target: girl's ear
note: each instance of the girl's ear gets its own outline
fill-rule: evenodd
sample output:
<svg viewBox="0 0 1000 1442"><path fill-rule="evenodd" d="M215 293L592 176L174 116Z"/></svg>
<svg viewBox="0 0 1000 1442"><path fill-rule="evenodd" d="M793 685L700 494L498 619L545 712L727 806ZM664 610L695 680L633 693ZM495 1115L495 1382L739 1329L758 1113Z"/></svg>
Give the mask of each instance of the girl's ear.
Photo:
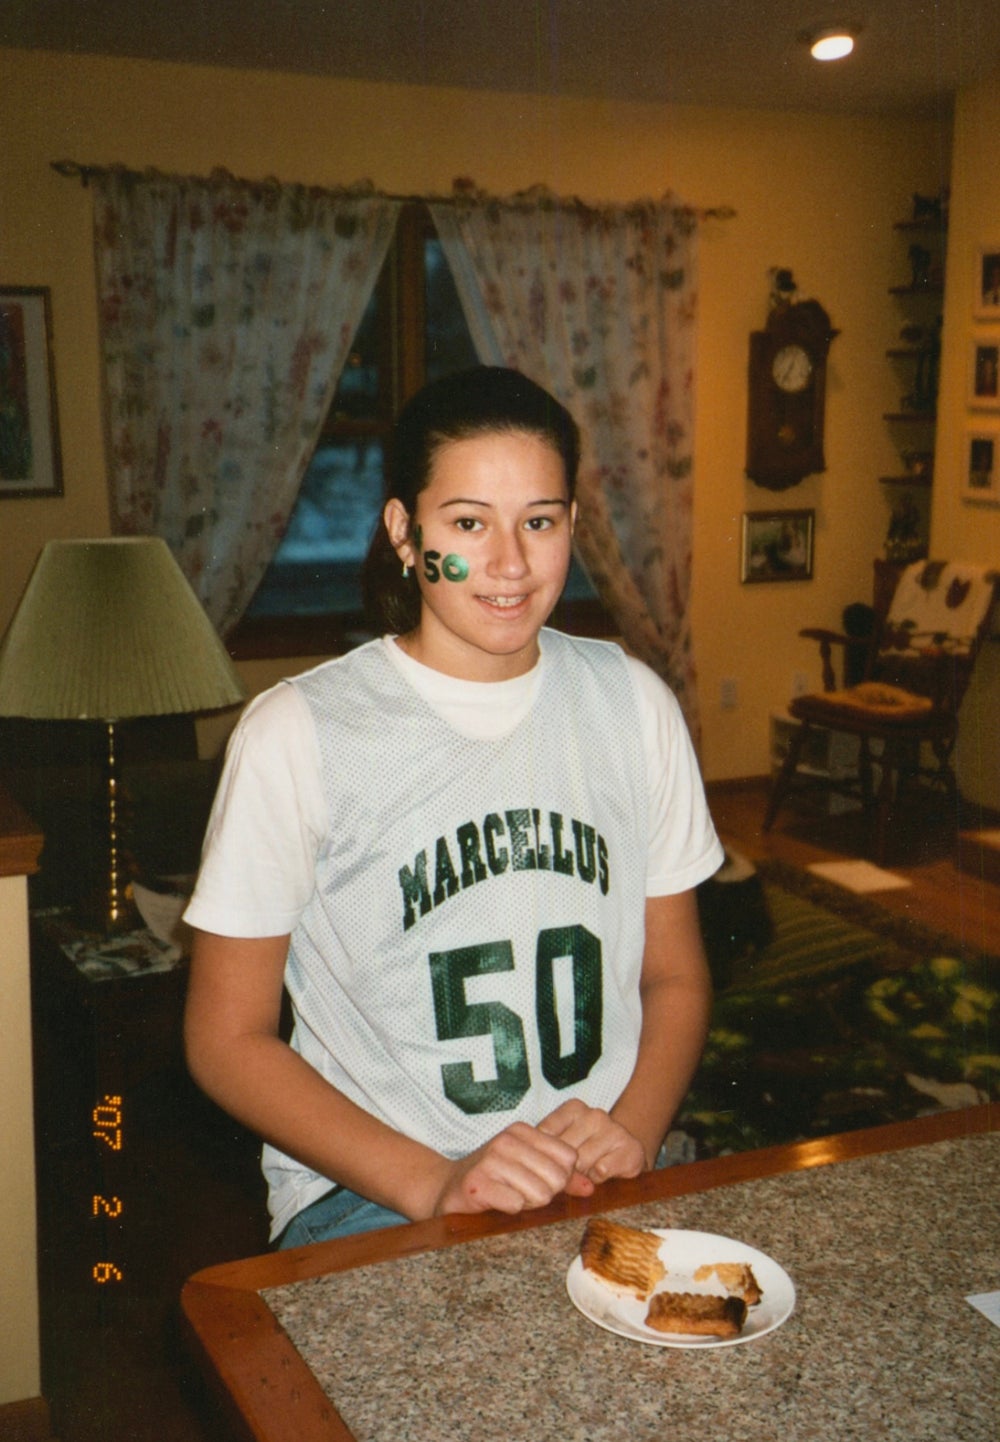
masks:
<svg viewBox="0 0 1000 1442"><path fill-rule="evenodd" d="M390 542L404 566L415 567L417 560L417 554L410 536L410 517L402 503L396 498L391 498L386 504L383 511L383 520Z"/></svg>
<svg viewBox="0 0 1000 1442"><path fill-rule="evenodd" d="M577 517L577 503L575 499L570 503L569 514L571 536L574 534Z"/></svg>

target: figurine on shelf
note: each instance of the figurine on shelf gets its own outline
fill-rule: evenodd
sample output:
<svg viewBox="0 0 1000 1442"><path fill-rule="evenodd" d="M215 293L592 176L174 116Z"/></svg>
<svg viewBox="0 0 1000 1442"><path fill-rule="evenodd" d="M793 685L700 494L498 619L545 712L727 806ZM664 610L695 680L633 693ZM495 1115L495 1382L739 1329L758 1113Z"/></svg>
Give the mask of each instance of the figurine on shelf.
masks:
<svg viewBox="0 0 1000 1442"><path fill-rule="evenodd" d="M936 405L940 356L940 337L942 318L938 317L935 327L922 332L917 351L917 361L912 390L902 398L902 409L915 412L932 412Z"/></svg>
<svg viewBox="0 0 1000 1442"><path fill-rule="evenodd" d="M779 267L771 267L769 273L771 280L771 289L769 300L771 309L784 309L791 305L793 301L798 288L790 269Z"/></svg>
<svg viewBox="0 0 1000 1442"><path fill-rule="evenodd" d="M906 494L894 505L885 542L885 552L887 560L906 563L921 559L926 553L926 545L920 535L920 513L912 497Z"/></svg>
<svg viewBox="0 0 1000 1442"><path fill-rule="evenodd" d="M911 266L911 287L915 290L927 289L930 284L931 277L930 273L932 256L930 249L915 243L909 247L908 253Z"/></svg>
<svg viewBox="0 0 1000 1442"><path fill-rule="evenodd" d="M927 197L917 194L913 194L913 222L925 224L945 224L947 219L947 191L942 191L941 195L934 197Z"/></svg>
<svg viewBox="0 0 1000 1442"><path fill-rule="evenodd" d="M933 451L908 450L902 451L902 459L907 473L915 478L928 479L933 475Z"/></svg>

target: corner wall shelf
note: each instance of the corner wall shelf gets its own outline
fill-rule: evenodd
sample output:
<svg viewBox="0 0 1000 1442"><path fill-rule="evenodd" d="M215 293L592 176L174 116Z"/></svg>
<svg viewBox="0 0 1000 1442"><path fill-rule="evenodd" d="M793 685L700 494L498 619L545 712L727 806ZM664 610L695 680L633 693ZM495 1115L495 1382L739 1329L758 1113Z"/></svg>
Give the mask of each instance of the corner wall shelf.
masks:
<svg viewBox="0 0 1000 1442"><path fill-rule="evenodd" d="M945 288L944 266L947 225L947 199L943 193L937 197L914 196L914 216L894 223L896 265L904 266L905 283L890 285L887 293L895 300L900 329L884 353L905 391L899 398L899 409L883 413L883 422L889 426L900 461L899 473L877 477L880 485L890 488L885 497L891 513L886 541L887 554L903 554L898 548L926 544L934 469L934 451L942 301Z"/></svg>

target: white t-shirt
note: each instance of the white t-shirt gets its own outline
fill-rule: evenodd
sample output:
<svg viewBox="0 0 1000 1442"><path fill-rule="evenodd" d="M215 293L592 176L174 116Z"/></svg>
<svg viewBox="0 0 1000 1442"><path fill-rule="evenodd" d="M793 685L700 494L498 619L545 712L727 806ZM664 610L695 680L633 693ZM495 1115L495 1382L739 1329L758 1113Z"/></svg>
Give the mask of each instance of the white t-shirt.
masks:
<svg viewBox="0 0 1000 1442"><path fill-rule="evenodd" d="M327 829L316 730L308 707L296 687L281 682L249 702L233 734L205 838L201 872L186 919L200 929L239 938L291 933L314 886L315 853ZM723 854L705 804L696 759L677 699L649 667L627 654L625 658L638 706L648 779L649 843L646 877L647 896L675 894L697 885L722 864ZM544 661L544 631L542 657L530 673L502 683L478 683L449 677L409 658L389 636L376 643L427 701L453 728L472 738L493 739L511 732L529 712L539 687ZM265 876L246 863L246 839L263 831L279 832L283 838L283 850L268 857ZM289 785L277 789L265 783L280 754ZM253 785L240 785L245 774L256 778Z"/></svg>
<svg viewBox="0 0 1000 1442"><path fill-rule="evenodd" d="M643 898L688 890L716 870L722 858L676 699L651 672L607 643L583 642L545 631L539 664L528 675L500 684L465 683L420 666L385 639L277 687L250 705L233 736L206 838L203 866L186 918L192 925L228 936L292 935L286 981L296 1017L292 1045L336 1087L389 1125L450 1156L463 1156L513 1120L537 1121L570 1095L610 1108L632 1073L641 1021L637 983L643 955ZM273 1148L264 1148L275 1234L330 1183Z"/></svg>

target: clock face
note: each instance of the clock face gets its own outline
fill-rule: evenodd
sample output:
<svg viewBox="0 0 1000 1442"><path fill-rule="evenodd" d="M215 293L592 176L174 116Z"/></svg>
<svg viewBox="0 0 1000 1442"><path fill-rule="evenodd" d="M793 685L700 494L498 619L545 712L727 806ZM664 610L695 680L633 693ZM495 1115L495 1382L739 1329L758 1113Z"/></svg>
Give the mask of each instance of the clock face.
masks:
<svg viewBox="0 0 1000 1442"><path fill-rule="evenodd" d="M813 364L807 352L799 345L791 344L782 347L775 355L772 365L772 375L775 382L781 390L793 394L803 391L808 385L812 377Z"/></svg>
<svg viewBox="0 0 1000 1442"><path fill-rule="evenodd" d="M751 331L748 376L747 443L746 475L756 484L778 491L797 484L805 477L825 470L823 439L826 360L830 342L837 333L819 303L811 301L773 308L768 316L766 331Z"/></svg>

